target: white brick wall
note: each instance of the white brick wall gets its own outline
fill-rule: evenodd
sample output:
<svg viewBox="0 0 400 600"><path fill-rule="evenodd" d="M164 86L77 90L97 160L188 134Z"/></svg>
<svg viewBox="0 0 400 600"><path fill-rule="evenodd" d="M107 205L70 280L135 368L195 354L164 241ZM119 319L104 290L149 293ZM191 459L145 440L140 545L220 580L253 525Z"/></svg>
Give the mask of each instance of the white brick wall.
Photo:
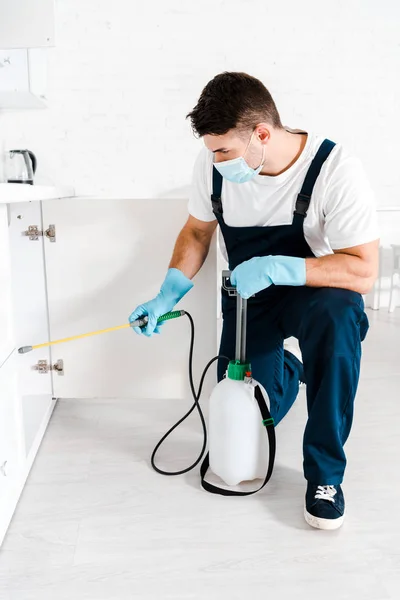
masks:
<svg viewBox="0 0 400 600"><path fill-rule="evenodd" d="M400 4L394 0L336 0L333 4L317 0L269 2L265 0L155 0L149 2L133 2L129 0L58 0L56 48L49 51L48 100L50 108L46 111L3 114L0 120L2 135L9 145L25 145L38 153L41 177L49 176L55 182L73 184L79 194L129 195L133 197L186 196L193 163L202 142L194 139L185 115L195 104L203 86L216 74L224 70L243 70L263 80L274 96L285 124L315 130L345 144L364 161L376 191L379 204L400 204L399 149L400 129L398 113L400 105Z"/></svg>

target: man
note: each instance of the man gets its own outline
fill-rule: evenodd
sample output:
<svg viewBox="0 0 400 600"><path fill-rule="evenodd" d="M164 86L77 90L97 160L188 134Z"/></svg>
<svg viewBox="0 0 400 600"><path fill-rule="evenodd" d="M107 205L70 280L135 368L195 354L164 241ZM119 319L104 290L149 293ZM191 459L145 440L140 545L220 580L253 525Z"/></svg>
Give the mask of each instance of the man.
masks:
<svg viewBox="0 0 400 600"><path fill-rule="evenodd" d="M379 242L372 193L359 161L348 155L341 146L312 133L283 127L273 99L260 81L244 73L221 73L206 85L195 108L189 115L193 129L205 144L195 164L192 190L189 202L189 217L177 240L165 280L156 298L138 307L130 316L130 321L147 313L149 320L145 330L135 330L147 336L160 332L157 317L169 311L193 286L191 280L204 263L215 227L220 226L221 247L232 271L231 282L248 302L247 353L254 378L263 385L269 396L271 413L277 425L289 410L298 393L299 381L306 382L308 415L304 436L304 473L306 481L305 518L310 525L322 529L336 529L343 523L345 508L342 484L346 463L343 447L350 433L361 358L361 343L369 329L362 296L370 290L377 275ZM235 343L235 300L222 290L223 329L219 354L233 358ZM283 343L288 337L298 338L301 353ZM218 366L218 381L224 376L228 361L221 359Z"/></svg>

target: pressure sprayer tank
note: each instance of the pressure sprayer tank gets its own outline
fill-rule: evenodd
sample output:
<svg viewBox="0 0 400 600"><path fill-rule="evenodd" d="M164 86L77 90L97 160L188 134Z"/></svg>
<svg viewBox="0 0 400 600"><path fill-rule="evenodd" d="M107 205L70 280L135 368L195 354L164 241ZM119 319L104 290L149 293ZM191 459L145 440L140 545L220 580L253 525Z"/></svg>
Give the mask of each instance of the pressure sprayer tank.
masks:
<svg viewBox="0 0 400 600"><path fill-rule="evenodd" d="M209 447L210 469L229 486L234 486L242 482L265 477L268 466L269 451L267 438L257 402L254 396L253 384L258 384L265 398L269 404L265 390L258 382L232 379L227 375L226 379L221 380L214 389L210 397L209 412Z"/></svg>
<svg viewBox="0 0 400 600"><path fill-rule="evenodd" d="M251 378L251 366L246 359L246 341L247 301L240 296L230 282L230 271L223 271L223 286L230 296L236 296L236 358L229 362L226 377L219 382L210 396L209 411L209 458L211 470L229 486L236 485L241 482L265 477L268 468L269 454L268 440L260 411L253 389L258 385L268 406L270 405L264 386Z"/></svg>

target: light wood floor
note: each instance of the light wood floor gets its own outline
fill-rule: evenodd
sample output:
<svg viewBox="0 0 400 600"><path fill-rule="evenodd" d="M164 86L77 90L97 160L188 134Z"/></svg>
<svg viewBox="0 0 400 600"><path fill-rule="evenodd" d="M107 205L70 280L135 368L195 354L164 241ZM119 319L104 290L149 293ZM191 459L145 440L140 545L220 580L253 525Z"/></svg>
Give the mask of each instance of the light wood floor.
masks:
<svg viewBox="0 0 400 600"><path fill-rule="evenodd" d="M400 309L394 315L370 313L371 330L364 346L363 372L357 400L355 421L347 449L348 466L343 487L347 504L347 519L342 529L336 532L312 531L302 518L305 483L302 473L301 441L306 416L304 390L284 422L277 428L278 450L274 477L261 494L245 499L215 497L199 488L198 470L179 478L162 477L149 468L150 453L161 435L183 412L188 403L168 401L119 400L97 401L65 400L59 401L0 554L0 600L200 600L304 600L396 600L400 599ZM201 444L197 419L190 420L169 443L159 459L161 466L179 469L190 463Z"/></svg>

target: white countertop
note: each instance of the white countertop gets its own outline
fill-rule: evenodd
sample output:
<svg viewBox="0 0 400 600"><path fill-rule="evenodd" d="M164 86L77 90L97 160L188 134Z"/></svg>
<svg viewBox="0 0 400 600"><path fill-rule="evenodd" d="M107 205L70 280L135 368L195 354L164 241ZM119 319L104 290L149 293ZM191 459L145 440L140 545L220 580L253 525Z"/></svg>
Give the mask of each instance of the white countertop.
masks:
<svg viewBox="0 0 400 600"><path fill-rule="evenodd" d="M112 193L88 194L75 194L74 188L67 186L36 185L0 183L0 204L5 204L46 200L55 200L65 198L73 198L79 200L145 200L149 198L138 197L126 190L116 190ZM183 189L173 190L168 194L156 197L151 199L167 200L169 199L180 200L188 200L190 188L181 188ZM384 206L377 205L377 212L400 212L400 205Z"/></svg>
<svg viewBox="0 0 400 600"><path fill-rule="evenodd" d="M0 204L5 204L36 201L58 199L74 196L74 189L71 187L62 186L40 185L19 184L11 183L0 183Z"/></svg>

